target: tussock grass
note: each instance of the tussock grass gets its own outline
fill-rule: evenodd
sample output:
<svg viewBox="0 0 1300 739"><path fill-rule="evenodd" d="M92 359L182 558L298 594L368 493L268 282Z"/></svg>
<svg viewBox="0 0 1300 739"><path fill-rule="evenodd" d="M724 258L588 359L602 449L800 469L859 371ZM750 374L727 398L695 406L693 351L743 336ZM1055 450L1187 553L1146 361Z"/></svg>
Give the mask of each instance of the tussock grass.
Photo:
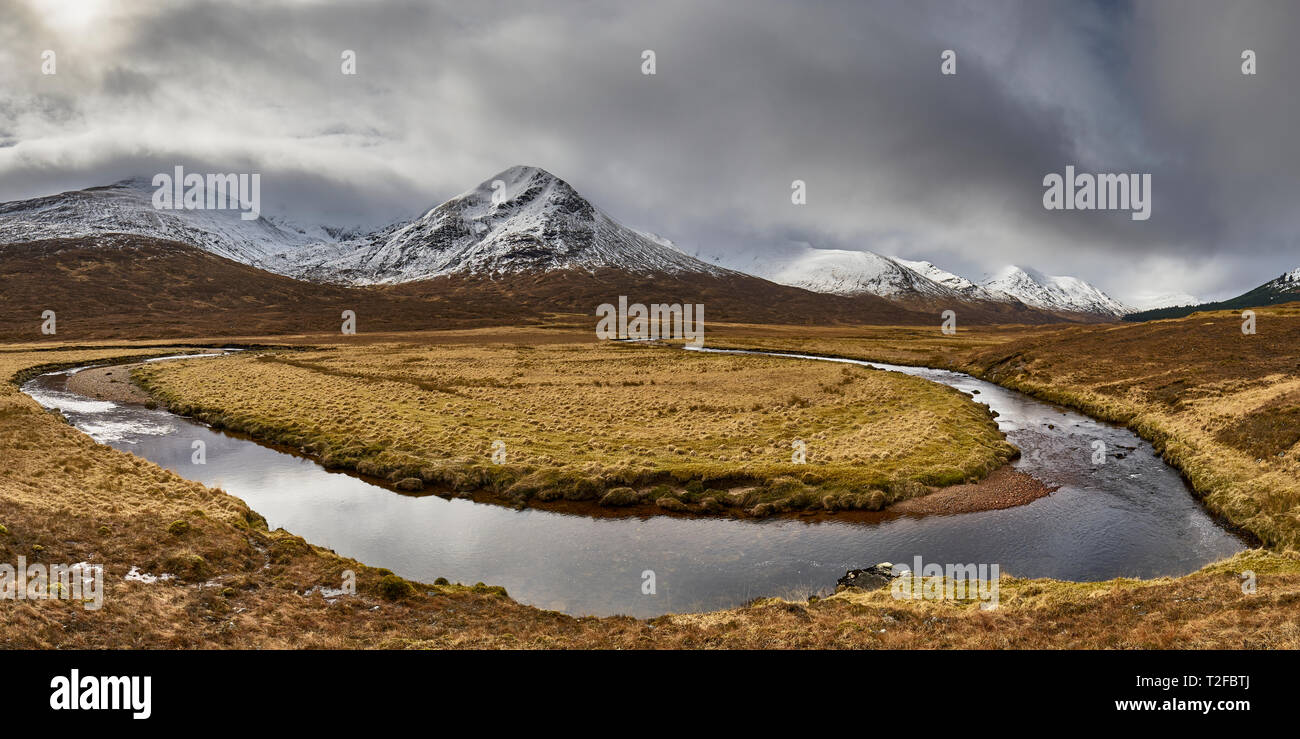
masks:
<svg viewBox="0 0 1300 739"><path fill-rule="evenodd" d="M587 500L611 509L649 505L663 511L763 516L801 510L875 509L943 486L982 478L1016 455L985 408L955 390L919 379L857 367L797 364L778 359L688 353L643 346L597 344L456 346L398 343L365 347L339 346L289 355L261 353L200 362L163 363L136 369L133 377L172 410L314 455L325 464L384 478L403 489L465 495L517 505ZM807 464L792 462L794 441L806 444ZM506 464L493 464L491 456L496 441L505 443Z"/></svg>

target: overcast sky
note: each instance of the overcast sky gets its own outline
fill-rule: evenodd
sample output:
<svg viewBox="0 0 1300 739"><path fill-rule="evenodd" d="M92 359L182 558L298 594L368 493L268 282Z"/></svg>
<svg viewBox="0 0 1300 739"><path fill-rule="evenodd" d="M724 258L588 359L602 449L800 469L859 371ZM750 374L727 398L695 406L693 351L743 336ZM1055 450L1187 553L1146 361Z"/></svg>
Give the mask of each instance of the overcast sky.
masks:
<svg viewBox="0 0 1300 739"><path fill-rule="evenodd" d="M262 172L263 212L342 224L375 224L417 214L515 164L540 166L568 181L613 218L674 240L684 251L743 268L748 259L804 246L866 250L929 261L976 279L1010 262L1083 278L1124 300L1146 293L1188 292L1206 299L1234 295L1300 265L1300 52L1300 2L868 2L655 0L572 2L337 2L245 0L151 3L98 0L0 0L0 201L24 198L170 170L177 163L198 171ZM1083 171L1152 173L1151 219L1135 222L1126 213L1045 211L1042 177L1069 164ZM957 75L940 75L942 50L957 52ZM790 183L807 182L807 205L790 203ZM1244 49L1256 51L1258 74L1240 73ZM342 51L356 51L357 75L341 74ZM57 74L41 74L42 51L56 52ZM645 49L656 51L657 75L640 72Z"/></svg>

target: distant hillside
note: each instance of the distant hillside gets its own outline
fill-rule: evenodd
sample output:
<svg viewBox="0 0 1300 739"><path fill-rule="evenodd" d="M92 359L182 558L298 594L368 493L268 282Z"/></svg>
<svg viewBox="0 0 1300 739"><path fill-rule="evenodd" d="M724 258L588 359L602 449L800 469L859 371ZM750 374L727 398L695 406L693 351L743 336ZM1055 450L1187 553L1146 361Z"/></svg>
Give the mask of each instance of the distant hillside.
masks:
<svg viewBox="0 0 1300 739"><path fill-rule="evenodd" d="M312 284L250 267L190 245L131 235L103 236L0 245L0 340L22 341L251 335L340 331L342 310L355 310L361 331L467 327L503 323L490 312L477 318L454 303L437 303L426 298L388 294L381 290ZM48 337L39 331L42 311L55 310L58 334Z"/></svg>
<svg viewBox="0 0 1300 739"><path fill-rule="evenodd" d="M187 244L134 235L114 234L0 245L0 340L21 341L252 335L340 332L342 310L355 310L359 332L398 331L538 324L555 312L593 316L596 307L626 294L631 302L703 303L706 328L709 322L822 325L841 324L939 324L937 315L910 310L875 296L838 296L815 293L732 272L721 278L711 273L640 274L611 269L547 271L539 274L451 275L393 285L349 286L308 282L254 268ZM46 309L56 311L58 333L53 337L40 334L41 315Z"/></svg>
<svg viewBox="0 0 1300 739"><path fill-rule="evenodd" d="M1185 317L1195 312L1218 310L1237 310L1300 301L1300 269L1296 269L1243 294L1228 300L1197 305L1162 308L1128 314L1122 318L1126 321L1146 321Z"/></svg>

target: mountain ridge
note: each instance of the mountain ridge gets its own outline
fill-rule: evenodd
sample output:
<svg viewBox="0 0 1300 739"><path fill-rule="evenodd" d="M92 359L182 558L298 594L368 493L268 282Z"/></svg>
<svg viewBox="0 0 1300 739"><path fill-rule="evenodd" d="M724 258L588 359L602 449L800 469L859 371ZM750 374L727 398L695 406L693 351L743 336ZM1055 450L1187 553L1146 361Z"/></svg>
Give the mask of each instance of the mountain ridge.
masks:
<svg viewBox="0 0 1300 739"><path fill-rule="evenodd" d="M312 240L310 236L282 226L265 216L244 221L235 210L168 210L155 208L152 201L154 188L147 177L131 177L111 184L23 200L0 203L0 245L63 238L77 238L126 233L193 244L219 256L275 272L274 265L285 250L308 245Z"/></svg>
<svg viewBox="0 0 1300 739"><path fill-rule="evenodd" d="M541 168L516 164L417 216L363 234L320 226L302 226L268 215L244 222L236 211L155 210L150 197L154 189L147 178L130 178L110 185L0 204L0 244L56 238L79 238L125 233L192 244L215 254L277 274L318 283L349 285L394 285L456 275L495 278L560 271L638 275L704 275L733 282L746 277L841 297L875 296L925 313L953 306L1014 321L1113 319L1133 311L1079 278L1046 275L1026 267L1010 266L980 284L925 261L885 256L868 251L808 248L794 258L757 260L740 271L692 257L662 236L622 225L582 196L567 182Z"/></svg>
<svg viewBox="0 0 1300 739"><path fill-rule="evenodd" d="M747 270L775 282L838 295L870 294L915 304L935 305L944 300L1018 304L1054 313L1090 315L1105 318L1117 318L1132 310L1079 278L1046 275L1033 269L1010 265L981 284L942 269L930 262L885 256L866 250L844 250L809 247L786 259L753 261Z"/></svg>
<svg viewBox="0 0 1300 739"><path fill-rule="evenodd" d="M612 270L551 272L492 276L455 274L398 284L354 286L307 282L231 260L194 245L131 234L106 234L0 245L0 340L37 341L53 338L42 335L40 317L46 309L58 314L58 340L184 336L251 336L303 332L339 334L342 310L354 310L362 332L427 330L502 325L529 326L593 315L596 306L625 294L645 303L705 303L705 322L799 325L937 325L934 317L873 296L843 297L818 294L745 275L723 278L705 273L637 274Z"/></svg>

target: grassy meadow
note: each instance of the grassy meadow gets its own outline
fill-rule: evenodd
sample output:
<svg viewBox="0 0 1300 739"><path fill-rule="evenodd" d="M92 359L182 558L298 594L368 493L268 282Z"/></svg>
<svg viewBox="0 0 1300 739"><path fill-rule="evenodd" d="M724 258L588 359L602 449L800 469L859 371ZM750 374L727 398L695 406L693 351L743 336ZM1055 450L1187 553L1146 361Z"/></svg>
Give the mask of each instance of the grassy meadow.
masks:
<svg viewBox="0 0 1300 739"><path fill-rule="evenodd" d="M105 606L96 612L66 601L12 601L0 606L0 648L1143 648L1300 648L1300 628L1294 615L1300 600L1300 554L1263 550L1248 551L1185 577L1081 583L1022 579L1003 573L998 610L981 610L975 602L894 600L887 591L844 591L828 598L797 602L768 598L735 609L641 620L626 617L578 618L517 604L497 587L413 582L323 550L284 530L268 531L262 518L233 496L181 478L137 457L98 445L5 382L0 384L0 562L96 562L106 566ZM38 369L175 352L176 348L135 344L99 348L9 347L0 350L0 379L22 379ZM357 594L326 600L320 589L338 587L347 570L357 573ZM151 583L125 579L131 569L176 577ZM1258 578L1256 594L1243 593L1240 573L1250 569ZM778 366L809 369L807 364L786 362ZM292 353L289 358L302 362L312 355ZM818 447L809 444L810 465Z"/></svg>
<svg viewBox="0 0 1300 739"><path fill-rule="evenodd" d="M325 464L385 479L403 490L456 494L515 505L536 505L559 501L590 501L608 508L652 507L672 512L761 516L796 510L879 509L892 502L926 493L930 488L980 479L1015 456L987 410L956 390L902 375L849 366L817 365L778 359L702 354L642 345L610 344L433 346L414 342L360 346L340 345L290 352L257 352L206 362L171 362L137 368L132 377L172 410L312 454ZM804 445L806 463L793 462L797 441Z"/></svg>
<svg viewBox="0 0 1300 739"><path fill-rule="evenodd" d="M936 330L908 328L816 329L802 333L759 335L737 329L710 342L714 345L741 348L761 347L905 364L922 364L958 370L1126 426L1152 442L1167 462L1182 470L1210 510L1277 549L1300 549L1300 305L1257 308L1257 334L1243 335L1241 314L1230 311L1199 313L1183 319L1107 325L960 330L956 336L943 336Z"/></svg>

